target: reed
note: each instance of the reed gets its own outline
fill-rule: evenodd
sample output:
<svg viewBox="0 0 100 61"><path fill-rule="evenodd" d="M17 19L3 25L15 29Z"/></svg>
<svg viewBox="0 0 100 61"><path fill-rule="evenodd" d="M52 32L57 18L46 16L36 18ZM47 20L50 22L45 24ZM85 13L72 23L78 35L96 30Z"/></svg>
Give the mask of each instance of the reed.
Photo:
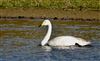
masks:
<svg viewBox="0 0 100 61"><path fill-rule="evenodd" d="M58 8L63 9L93 9L100 10L100 1L98 0L0 0L0 8L47 8L58 9L56 8L60 9Z"/></svg>

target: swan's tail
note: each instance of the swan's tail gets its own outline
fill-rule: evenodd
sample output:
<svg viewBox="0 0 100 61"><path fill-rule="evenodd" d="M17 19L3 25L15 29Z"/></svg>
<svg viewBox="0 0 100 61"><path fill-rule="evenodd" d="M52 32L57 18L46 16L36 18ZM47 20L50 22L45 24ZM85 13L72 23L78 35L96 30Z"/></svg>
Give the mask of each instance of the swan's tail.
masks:
<svg viewBox="0 0 100 61"><path fill-rule="evenodd" d="M78 40L78 42L77 43L82 46L89 45L92 43L81 38L77 38Z"/></svg>

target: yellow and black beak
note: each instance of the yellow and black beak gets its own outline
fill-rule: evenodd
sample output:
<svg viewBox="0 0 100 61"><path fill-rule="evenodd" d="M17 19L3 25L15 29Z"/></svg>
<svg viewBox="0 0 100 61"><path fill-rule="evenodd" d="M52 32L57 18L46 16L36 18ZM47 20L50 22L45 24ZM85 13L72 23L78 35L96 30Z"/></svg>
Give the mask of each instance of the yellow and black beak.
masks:
<svg viewBox="0 0 100 61"><path fill-rule="evenodd" d="M37 27L41 27L43 25L41 24Z"/></svg>

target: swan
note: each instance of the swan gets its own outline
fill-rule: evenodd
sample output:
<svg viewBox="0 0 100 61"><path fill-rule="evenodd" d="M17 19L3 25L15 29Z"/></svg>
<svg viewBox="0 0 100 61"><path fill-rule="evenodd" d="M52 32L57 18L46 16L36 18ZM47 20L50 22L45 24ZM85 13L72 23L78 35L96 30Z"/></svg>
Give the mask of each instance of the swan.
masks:
<svg viewBox="0 0 100 61"><path fill-rule="evenodd" d="M90 45L90 42L85 40L84 39L72 36L60 36L56 37L53 39L49 40L52 32L52 25L50 21L51 20L45 19L47 20L44 20L42 24L39 26L48 26L48 30L46 35L45 36L43 40L42 40L40 45L43 46L45 46L47 44L50 46L60 46L58 47L63 46L61 47L65 46L69 46L76 45L76 44L80 46L83 46Z"/></svg>

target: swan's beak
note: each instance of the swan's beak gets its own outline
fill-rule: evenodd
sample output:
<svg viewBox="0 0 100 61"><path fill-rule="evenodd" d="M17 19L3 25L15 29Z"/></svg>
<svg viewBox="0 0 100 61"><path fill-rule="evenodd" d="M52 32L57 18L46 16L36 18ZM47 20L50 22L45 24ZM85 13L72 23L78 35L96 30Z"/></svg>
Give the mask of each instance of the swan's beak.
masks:
<svg viewBox="0 0 100 61"><path fill-rule="evenodd" d="M41 25L40 23L39 27L43 26Z"/></svg>

